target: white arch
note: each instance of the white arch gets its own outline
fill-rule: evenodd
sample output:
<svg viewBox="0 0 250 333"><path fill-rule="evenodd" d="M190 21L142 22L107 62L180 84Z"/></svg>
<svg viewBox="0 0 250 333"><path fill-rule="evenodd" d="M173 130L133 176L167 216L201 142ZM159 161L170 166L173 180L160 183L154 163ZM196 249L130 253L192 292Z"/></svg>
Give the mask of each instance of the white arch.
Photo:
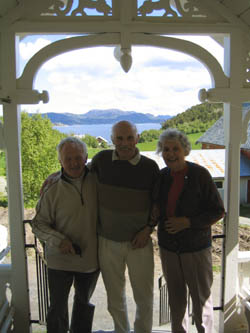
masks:
<svg viewBox="0 0 250 333"><path fill-rule="evenodd" d="M152 35L146 35L142 38L141 34L133 34L133 44L140 45L161 47L177 51L179 51L195 58L203 64L207 69L210 75L212 83L212 88L217 88L221 87L228 88L229 86L229 78L225 75L221 66L215 57L213 56L206 50L200 46L192 42L184 40L177 38L160 36Z"/></svg>
<svg viewBox="0 0 250 333"><path fill-rule="evenodd" d="M90 47L107 46L114 46L121 43L121 38L120 33L108 33L106 34L102 34L87 36L79 36L57 41L45 47L38 52L29 60L24 69L22 76L17 81L17 88L22 89L32 89L35 77L38 71L43 64L54 57L66 52ZM222 68L216 58L203 48L194 43L177 38L144 34L140 33L130 34L130 41L132 45L138 45L151 46L170 49L175 51L179 51L195 58L201 62L207 69L210 75L212 84L212 88L229 88L229 80L224 73Z"/></svg>

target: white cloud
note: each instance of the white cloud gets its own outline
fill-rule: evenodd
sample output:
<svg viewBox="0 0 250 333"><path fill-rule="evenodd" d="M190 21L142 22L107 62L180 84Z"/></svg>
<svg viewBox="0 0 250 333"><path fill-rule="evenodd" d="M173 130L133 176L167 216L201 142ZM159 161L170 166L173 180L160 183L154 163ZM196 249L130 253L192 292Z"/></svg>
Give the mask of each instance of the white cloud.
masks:
<svg viewBox="0 0 250 333"><path fill-rule="evenodd" d="M20 55L23 60L28 60L37 52L44 47L50 44L51 42L50 40L43 38L38 37L34 42L21 42L20 45L19 49Z"/></svg>
<svg viewBox="0 0 250 333"><path fill-rule="evenodd" d="M98 47L69 52L51 59L42 68L37 76L34 89L48 90L50 95L50 102L46 105L33 106L32 109L37 110L38 108L43 112L62 112L83 113L93 109L118 108L124 110L132 110L145 113L173 115L185 111L188 107L199 103L198 94L199 89L211 86L210 77L206 69L196 60L182 53L164 49L148 47L132 47L133 64L129 73L124 73L113 54L114 47ZM20 47L21 59L26 60L40 48L50 43L49 39L39 38L32 43L23 41ZM197 42L205 44L213 54L221 62L223 58L222 48L207 38L196 38ZM24 109L31 109L27 105Z"/></svg>

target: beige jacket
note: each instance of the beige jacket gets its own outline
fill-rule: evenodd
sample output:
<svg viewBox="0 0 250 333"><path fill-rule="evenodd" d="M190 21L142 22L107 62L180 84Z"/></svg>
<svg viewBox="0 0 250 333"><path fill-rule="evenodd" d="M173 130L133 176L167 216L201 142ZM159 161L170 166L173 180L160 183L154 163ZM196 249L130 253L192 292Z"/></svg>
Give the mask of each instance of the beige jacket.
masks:
<svg viewBox="0 0 250 333"><path fill-rule="evenodd" d="M97 196L95 175L89 172L81 179L80 189L76 186L68 181L62 174L43 194L37 205L37 213L32 222L32 229L34 233L41 241L45 242L45 256L49 268L63 270L82 272L89 272L98 269L97 250L97 237L96 233L97 217ZM67 238L80 247L82 255L61 254L59 250L59 243L66 238Z"/></svg>

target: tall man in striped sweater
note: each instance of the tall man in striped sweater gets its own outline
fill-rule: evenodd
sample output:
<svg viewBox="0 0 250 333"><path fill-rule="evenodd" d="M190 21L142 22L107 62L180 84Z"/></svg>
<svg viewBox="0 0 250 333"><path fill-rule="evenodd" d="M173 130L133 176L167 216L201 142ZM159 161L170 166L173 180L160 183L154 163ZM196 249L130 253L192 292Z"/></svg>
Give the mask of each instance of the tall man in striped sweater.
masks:
<svg viewBox="0 0 250 333"><path fill-rule="evenodd" d="M153 160L141 155L136 147L139 137L136 127L128 121L122 121L115 124L112 129L112 139L115 149L100 151L91 161L91 171L96 172L98 181L99 217L98 231L99 237L99 261L108 299L108 309L113 319L116 333L130 333L130 326L127 311L125 288L125 271L127 267L136 306L136 314L134 324L134 333L151 333L152 329L153 305L153 283L154 269L152 241L150 235L153 229L155 222L152 217L153 193L155 184L159 174L159 167Z"/></svg>

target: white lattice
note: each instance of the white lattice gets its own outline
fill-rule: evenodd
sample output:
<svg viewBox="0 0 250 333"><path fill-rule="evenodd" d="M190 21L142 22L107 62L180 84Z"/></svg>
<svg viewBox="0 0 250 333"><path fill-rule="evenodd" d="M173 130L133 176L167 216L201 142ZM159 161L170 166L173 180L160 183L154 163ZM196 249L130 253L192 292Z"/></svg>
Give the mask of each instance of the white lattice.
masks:
<svg viewBox="0 0 250 333"><path fill-rule="evenodd" d="M245 44L245 49L246 47L245 56L245 63L244 67L245 73L243 85L246 87L250 87L250 47L249 42L248 44L246 39Z"/></svg>
<svg viewBox="0 0 250 333"><path fill-rule="evenodd" d="M59 16L63 15L78 16L89 16L102 15L107 16L112 14L112 6L112 1L108 1L111 5L109 5L107 0L68 0L64 1L60 0L56 0L54 5L50 10L50 12Z"/></svg>
<svg viewBox="0 0 250 333"><path fill-rule="evenodd" d="M137 0L138 8L138 16L147 17L147 16L156 17L160 17L158 16L170 18L172 17L177 18L177 17L188 18L192 17L203 18L214 17L215 15L218 19L217 13L211 13L208 7L204 6L204 5L201 1L197 0L144 0L142 4L141 1Z"/></svg>
<svg viewBox="0 0 250 333"><path fill-rule="evenodd" d="M129 10L127 12L128 17L134 20L142 20L153 19L157 21L161 19L167 20L176 19L183 21L192 19L196 19L197 21L204 20L211 22L225 22L225 18L222 18L216 11L211 9L206 2L199 0L124 0L98 0L20 0L17 9L24 18L56 16L63 17L74 17L91 18L104 17L107 19L115 17L118 18L124 15L124 8L128 6Z"/></svg>

